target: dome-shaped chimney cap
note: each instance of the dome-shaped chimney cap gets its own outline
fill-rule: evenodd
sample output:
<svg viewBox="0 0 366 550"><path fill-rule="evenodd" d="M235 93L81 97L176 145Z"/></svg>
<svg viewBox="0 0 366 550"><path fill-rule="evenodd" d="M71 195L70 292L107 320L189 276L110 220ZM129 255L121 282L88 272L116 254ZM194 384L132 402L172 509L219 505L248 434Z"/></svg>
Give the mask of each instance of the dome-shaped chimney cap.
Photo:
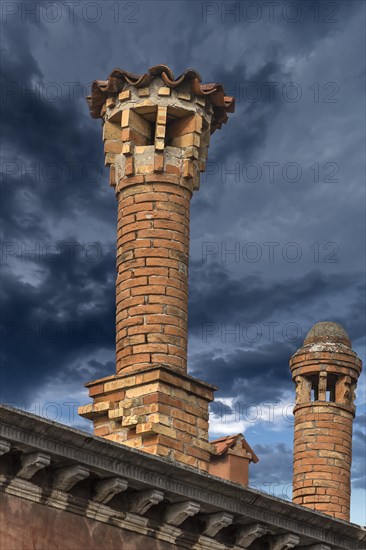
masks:
<svg viewBox="0 0 366 550"><path fill-rule="evenodd" d="M304 341L304 345L316 344L321 343L339 343L344 345L350 348L352 347L351 341L347 333L343 327L339 324L334 322L327 321L325 322L319 322L314 325L310 330L307 335Z"/></svg>

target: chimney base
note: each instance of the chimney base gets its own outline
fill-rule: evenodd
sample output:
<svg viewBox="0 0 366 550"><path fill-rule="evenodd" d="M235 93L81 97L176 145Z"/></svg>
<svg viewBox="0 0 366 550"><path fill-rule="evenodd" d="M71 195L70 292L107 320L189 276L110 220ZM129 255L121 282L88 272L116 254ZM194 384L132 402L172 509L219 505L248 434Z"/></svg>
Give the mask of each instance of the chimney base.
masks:
<svg viewBox="0 0 366 550"><path fill-rule="evenodd" d="M147 452L174 460L197 468L204 471L209 471L210 456L215 453L214 447L208 442L208 433L209 403L213 400L216 387L184 374L176 373L163 367L154 367L131 376L121 373L88 383L89 396L93 398L93 402L79 408L79 415L93 421L95 435Z"/></svg>

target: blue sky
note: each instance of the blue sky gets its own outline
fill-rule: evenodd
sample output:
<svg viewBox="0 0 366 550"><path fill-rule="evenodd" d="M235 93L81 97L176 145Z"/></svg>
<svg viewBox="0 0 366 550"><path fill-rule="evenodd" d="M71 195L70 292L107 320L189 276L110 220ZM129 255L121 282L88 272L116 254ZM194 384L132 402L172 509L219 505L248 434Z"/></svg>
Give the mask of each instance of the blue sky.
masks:
<svg viewBox="0 0 366 550"><path fill-rule="evenodd" d="M334 2L313 1L277 2L111 2L90 2L1 2L2 115L3 131L1 154L2 178L2 401L89 430L90 424L74 415L76 406L88 400L83 383L114 372L114 311L116 204L104 166L100 122L90 119L85 98L94 79L105 79L115 66L139 73L156 64L168 64L177 76L190 66L200 72L204 82L222 82L238 102L228 124L212 136L207 171L192 201L189 324L189 373L219 386L211 417L211 436L243 432L261 460L251 467L251 484L274 494L290 496L293 428L291 410L294 394L288 362L315 321L338 321L346 328L361 359L365 358L364 282L365 278L365 139L364 128L365 106L365 3L360 1ZM366 385L363 373L358 386L354 446L352 521L365 524L365 453Z"/></svg>

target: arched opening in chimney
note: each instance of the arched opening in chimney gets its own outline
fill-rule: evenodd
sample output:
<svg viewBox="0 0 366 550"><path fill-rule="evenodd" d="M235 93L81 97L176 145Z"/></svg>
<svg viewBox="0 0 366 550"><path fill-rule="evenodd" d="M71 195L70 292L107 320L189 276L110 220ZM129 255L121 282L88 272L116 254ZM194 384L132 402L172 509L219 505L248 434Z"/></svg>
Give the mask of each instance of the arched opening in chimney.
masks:
<svg viewBox="0 0 366 550"><path fill-rule="evenodd" d="M328 373L327 380L326 401L333 402L337 401L336 400L336 388L337 376L332 374Z"/></svg>
<svg viewBox="0 0 366 550"><path fill-rule="evenodd" d="M311 386L311 401L318 401L319 397L319 378L318 374L317 374L310 376Z"/></svg>

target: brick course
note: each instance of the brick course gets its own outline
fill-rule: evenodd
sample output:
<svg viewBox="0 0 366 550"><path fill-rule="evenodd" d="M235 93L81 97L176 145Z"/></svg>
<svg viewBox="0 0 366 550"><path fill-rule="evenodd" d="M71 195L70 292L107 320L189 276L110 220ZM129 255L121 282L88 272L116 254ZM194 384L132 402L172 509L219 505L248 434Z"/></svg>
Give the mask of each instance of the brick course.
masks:
<svg viewBox="0 0 366 550"><path fill-rule="evenodd" d="M159 364L186 373L187 333L188 259L189 249L189 230L185 220L189 221L189 204L191 192L174 184L167 186L166 193L154 192L154 184L146 183L143 189L131 195L134 201L130 206L124 207L126 189L118 193L119 210L129 209L128 223L120 223L118 235L117 278L116 291L117 313L125 313L125 318L129 320L129 327L134 328L134 335L141 335L138 345L131 346L131 341L125 338L123 323L117 325L116 340L117 349L126 351L117 355L116 371L120 372L131 364L130 359L134 355L134 364L153 362L152 354L160 354ZM180 337L175 340L168 336L164 339L166 325L180 327ZM155 253L155 247L160 257L170 260L167 265L153 266L148 262ZM168 207L172 204L177 204L179 199L184 212L174 216L173 221ZM135 217L130 215L136 206L141 218L135 222ZM164 224L156 216L159 212L157 204L164 213ZM132 251L127 264L124 259L128 250ZM151 338L152 334L160 334L160 339ZM182 253L177 259L176 250ZM153 323L154 329L148 330ZM153 211L155 217L150 217ZM147 360L144 354L149 354ZM142 354L139 358L135 354ZM140 259L139 264L134 263ZM128 244L132 241L132 247Z"/></svg>

